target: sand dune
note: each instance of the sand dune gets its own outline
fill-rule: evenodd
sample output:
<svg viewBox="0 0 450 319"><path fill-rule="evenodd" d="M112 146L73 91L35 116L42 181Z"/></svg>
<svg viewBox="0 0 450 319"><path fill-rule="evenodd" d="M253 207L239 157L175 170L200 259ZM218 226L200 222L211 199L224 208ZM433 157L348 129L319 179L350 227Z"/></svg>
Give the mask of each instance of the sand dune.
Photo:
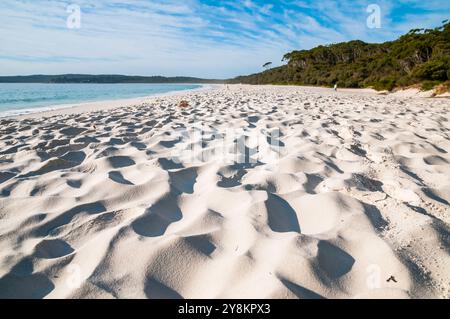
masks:
<svg viewBox="0 0 450 319"><path fill-rule="evenodd" d="M231 86L173 96L148 98L140 104L104 110L77 110L0 120L0 298L450 298L450 100L376 94L369 91L345 90L336 92L326 89L287 87ZM188 100L190 107L178 108L180 99Z"/></svg>

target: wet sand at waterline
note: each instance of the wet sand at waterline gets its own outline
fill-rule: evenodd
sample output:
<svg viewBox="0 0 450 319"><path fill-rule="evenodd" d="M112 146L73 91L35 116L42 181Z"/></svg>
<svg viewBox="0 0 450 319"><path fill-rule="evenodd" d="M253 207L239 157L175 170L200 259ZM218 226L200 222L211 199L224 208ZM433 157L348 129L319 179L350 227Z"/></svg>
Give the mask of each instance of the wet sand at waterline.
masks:
<svg viewBox="0 0 450 319"><path fill-rule="evenodd" d="M209 90L146 98L126 105L81 107L0 120L0 298L431 298L450 298L450 100L405 96L379 95L369 90L337 90L317 88L230 85L228 89L219 85ZM179 108L181 99L189 102L187 107Z"/></svg>

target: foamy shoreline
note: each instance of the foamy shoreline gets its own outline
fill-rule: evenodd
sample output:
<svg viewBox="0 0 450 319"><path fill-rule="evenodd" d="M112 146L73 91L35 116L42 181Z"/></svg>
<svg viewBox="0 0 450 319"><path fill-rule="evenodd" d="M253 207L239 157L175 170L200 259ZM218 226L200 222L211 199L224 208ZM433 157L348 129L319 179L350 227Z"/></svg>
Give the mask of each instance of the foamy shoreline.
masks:
<svg viewBox="0 0 450 319"><path fill-rule="evenodd" d="M370 90L334 90L323 88L274 86L218 85L213 88L121 102L82 106L0 120L0 298L450 298L450 100L382 95ZM189 107L179 108L180 99L188 101Z"/></svg>

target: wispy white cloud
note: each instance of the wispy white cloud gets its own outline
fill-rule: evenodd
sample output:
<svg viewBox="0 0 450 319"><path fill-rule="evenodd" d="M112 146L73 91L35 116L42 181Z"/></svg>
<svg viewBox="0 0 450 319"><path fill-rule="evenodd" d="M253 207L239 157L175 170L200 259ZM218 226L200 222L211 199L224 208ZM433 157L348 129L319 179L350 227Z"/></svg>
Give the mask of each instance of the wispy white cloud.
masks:
<svg viewBox="0 0 450 319"><path fill-rule="evenodd" d="M385 0L341 1L336 0L320 1L281 0L277 1L249 0L245 1L169 0L80 0L67 1L58 0L1 0L0 5L0 74L64 73L104 73L186 75L221 78L259 71L263 62L272 61L277 65L285 53L294 49L306 49L321 44L333 43L358 38L366 41L377 42L393 39L411 28L436 26L450 13L450 6L444 1L430 0L426 6L423 1L413 0L389 1ZM382 9L382 29L368 29L365 24L367 19L366 6L375 1ZM81 29L70 29L66 27L67 5L77 3L82 9Z"/></svg>

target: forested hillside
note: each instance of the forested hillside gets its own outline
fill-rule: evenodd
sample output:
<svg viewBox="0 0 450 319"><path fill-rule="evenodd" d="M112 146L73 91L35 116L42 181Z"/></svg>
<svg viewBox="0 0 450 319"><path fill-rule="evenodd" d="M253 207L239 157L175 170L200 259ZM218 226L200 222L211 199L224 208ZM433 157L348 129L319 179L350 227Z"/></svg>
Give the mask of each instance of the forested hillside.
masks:
<svg viewBox="0 0 450 319"><path fill-rule="evenodd" d="M293 51L285 55L283 59L287 64L264 72L247 76L241 76L231 80L230 83L271 84L289 84L330 86L337 82L340 87L349 87L353 88L372 87L379 90L391 90L396 87L404 87L419 83L423 89L429 89L450 79L450 23L446 20L442 26L434 29L415 29L404 35L397 40L380 44L370 44L359 40L317 47L310 50Z"/></svg>
<svg viewBox="0 0 450 319"><path fill-rule="evenodd" d="M19 76L6 76L0 77L0 83L221 83L221 80L214 80L189 77L172 77L152 76L148 77L144 76L108 75L94 75L72 74L65 74L63 75L41 75Z"/></svg>

